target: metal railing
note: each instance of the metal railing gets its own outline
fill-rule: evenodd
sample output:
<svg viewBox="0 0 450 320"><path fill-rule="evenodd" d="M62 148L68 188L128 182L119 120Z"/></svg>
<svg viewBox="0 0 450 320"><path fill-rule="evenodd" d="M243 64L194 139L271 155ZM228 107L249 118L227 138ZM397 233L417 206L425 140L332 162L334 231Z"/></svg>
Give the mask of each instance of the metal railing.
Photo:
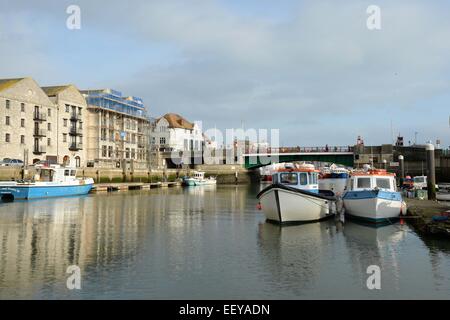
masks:
<svg viewBox="0 0 450 320"><path fill-rule="evenodd" d="M75 127L71 127L69 130L69 134L74 135L80 135L81 137L82 133L82 129L79 129Z"/></svg>
<svg viewBox="0 0 450 320"><path fill-rule="evenodd" d="M47 119L47 114L42 112L37 112L35 111L33 116L33 120L42 121L46 121Z"/></svg>
<svg viewBox="0 0 450 320"><path fill-rule="evenodd" d="M83 148L83 144L82 142L79 142L75 143L70 143L69 146L69 150L82 150Z"/></svg>
<svg viewBox="0 0 450 320"><path fill-rule="evenodd" d="M39 154L46 153L46 146L42 145L38 146L35 146L33 150L34 155L35 154Z"/></svg>
<svg viewBox="0 0 450 320"><path fill-rule="evenodd" d="M45 137L47 132L46 129L34 129L34 136L39 137Z"/></svg>
<svg viewBox="0 0 450 320"><path fill-rule="evenodd" d="M331 152L353 152L355 147L349 146L333 146L311 147L303 147L297 146L299 147L282 147L274 148L270 147L266 148L245 148L247 153L300 153Z"/></svg>

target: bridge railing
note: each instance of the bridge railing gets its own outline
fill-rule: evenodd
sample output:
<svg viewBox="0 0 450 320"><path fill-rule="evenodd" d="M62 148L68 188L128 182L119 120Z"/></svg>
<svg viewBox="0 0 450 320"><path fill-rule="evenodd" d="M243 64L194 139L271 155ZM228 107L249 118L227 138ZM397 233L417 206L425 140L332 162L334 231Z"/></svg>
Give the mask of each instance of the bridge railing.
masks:
<svg viewBox="0 0 450 320"><path fill-rule="evenodd" d="M303 147L297 146L299 147L294 147L264 148L249 148L249 153L257 154L258 153L304 153L325 152L354 152L354 146L334 146L312 147Z"/></svg>

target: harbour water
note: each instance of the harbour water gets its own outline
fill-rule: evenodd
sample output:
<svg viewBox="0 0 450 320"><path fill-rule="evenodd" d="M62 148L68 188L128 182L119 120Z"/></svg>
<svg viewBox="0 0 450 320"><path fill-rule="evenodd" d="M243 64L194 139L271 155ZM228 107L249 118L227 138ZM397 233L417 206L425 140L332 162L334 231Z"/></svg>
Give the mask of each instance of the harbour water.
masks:
<svg viewBox="0 0 450 320"><path fill-rule="evenodd" d="M449 241L421 238L407 225L396 224L375 229L347 221L342 228L332 220L298 226L280 227L265 223L264 214L256 209L259 186L206 186L202 187L158 189L120 193L94 194L82 197L71 197L7 203L0 204L0 299L288 299L450 299L450 245ZM67 267L75 264L81 268L81 290L69 290L66 285ZM371 265L378 265L381 269L381 290L368 290L366 283L368 276L367 267Z"/></svg>

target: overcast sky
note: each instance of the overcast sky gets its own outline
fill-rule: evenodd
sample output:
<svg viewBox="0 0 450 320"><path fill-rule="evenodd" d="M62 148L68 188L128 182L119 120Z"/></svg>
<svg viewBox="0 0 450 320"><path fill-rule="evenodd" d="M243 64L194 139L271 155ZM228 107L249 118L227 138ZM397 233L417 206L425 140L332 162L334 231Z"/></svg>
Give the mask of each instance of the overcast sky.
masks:
<svg viewBox="0 0 450 320"><path fill-rule="evenodd" d="M282 145L347 145L355 143L357 135L362 135L367 144L390 143L399 132L413 143L416 130L419 143L440 138L445 146L450 145L450 5L445 1L271 1L267 0L99 1L18 1L0 0L0 78L31 76L43 86L72 83L81 89L110 87L129 95L142 97L153 118L168 112L179 113L191 121L202 120L204 127L231 128L279 128ZM81 9L81 30L66 29L66 7L76 3ZM381 30L369 30L366 25L368 6L373 4L381 7Z"/></svg>

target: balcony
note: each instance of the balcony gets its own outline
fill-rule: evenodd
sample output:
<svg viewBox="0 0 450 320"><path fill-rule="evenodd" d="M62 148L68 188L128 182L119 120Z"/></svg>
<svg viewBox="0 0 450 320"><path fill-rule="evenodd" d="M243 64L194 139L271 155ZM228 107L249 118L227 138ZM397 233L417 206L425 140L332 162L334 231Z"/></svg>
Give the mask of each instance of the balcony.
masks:
<svg viewBox="0 0 450 320"><path fill-rule="evenodd" d="M44 145L40 146L35 146L33 152L35 154L41 154L46 153L46 146L42 146Z"/></svg>
<svg viewBox="0 0 450 320"><path fill-rule="evenodd" d="M147 146L145 142L138 142L137 144L138 148L145 148Z"/></svg>
<svg viewBox="0 0 450 320"><path fill-rule="evenodd" d="M70 118L71 121L81 121L82 119L81 114L77 113L71 113Z"/></svg>
<svg viewBox="0 0 450 320"><path fill-rule="evenodd" d="M46 121L47 119L47 114L45 113L38 112L34 112L33 119L33 120L38 121Z"/></svg>
<svg viewBox="0 0 450 320"><path fill-rule="evenodd" d="M46 135L46 131L47 133L46 129L35 129L34 132L34 136L37 137L45 137Z"/></svg>
<svg viewBox="0 0 450 320"><path fill-rule="evenodd" d="M82 129L74 128L76 127L71 127L69 130L69 134L73 136L80 136L84 135L82 133Z"/></svg>
<svg viewBox="0 0 450 320"><path fill-rule="evenodd" d="M69 150L72 151L76 151L84 149L83 148L83 146L82 142L77 142L73 143L70 143L69 146Z"/></svg>

